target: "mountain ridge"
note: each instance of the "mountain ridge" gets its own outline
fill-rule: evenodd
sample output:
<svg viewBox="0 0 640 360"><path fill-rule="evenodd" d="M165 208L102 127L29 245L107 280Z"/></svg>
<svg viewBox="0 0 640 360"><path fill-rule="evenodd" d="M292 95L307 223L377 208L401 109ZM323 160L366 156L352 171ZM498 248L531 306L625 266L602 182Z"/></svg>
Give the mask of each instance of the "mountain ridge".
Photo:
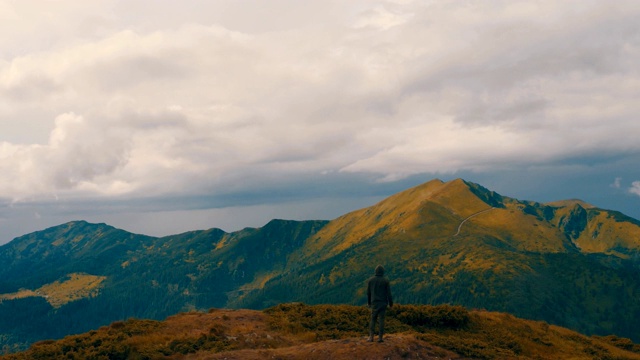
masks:
<svg viewBox="0 0 640 360"><path fill-rule="evenodd" d="M78 300L72 293L63 299L75 299L56 308L38 296L0 300L0 344L19 344L23 347L34 341L92 329L128 317L159 319L177 312L220 307L260 309L289 302L361 304L366 299L362 283L378 263L386 265L396 297L400 303L434 304L447 303L510 313L529 319L543 320L591 334L615 334L640 340L640 333L632 319L640 318L640 282L635 275L640 267L640 221L575 200L543 204L506 197L477 184L458 179L447 182L436 179L390 196L371 206L351 212L330 221L320 220L298 221L275 219L260 228L247 228L231 233L215 228L161 237L133 234L105 224L92 224L79 220L22 236L0 247L0 294L13 294L18 291L75 287L61 284L73 274L103 279L98 290ZM30 323L39 317L39 327Z"/></svg>

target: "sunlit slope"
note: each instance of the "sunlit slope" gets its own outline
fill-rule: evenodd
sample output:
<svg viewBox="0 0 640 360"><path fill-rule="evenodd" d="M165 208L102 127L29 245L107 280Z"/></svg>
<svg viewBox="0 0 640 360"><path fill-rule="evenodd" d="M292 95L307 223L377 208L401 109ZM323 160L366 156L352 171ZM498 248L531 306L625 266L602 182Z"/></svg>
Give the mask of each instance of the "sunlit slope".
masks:
<svg viewBox="0 0 640 360"><path fill-rule="evenodd" d="M32 297L42 297L56 309L70 302L90 297L94 297L98 295L102 283L106 277L79 273L73 273L60 280L57 280L50 284L46 284L35 290L23 289L13 293L4 294L0 294L0 302L4 300L11 300Z"/></svg>
<svg viewBox="0 0 640 360"><path fill-rule="evenodd" d="M465 182L460 179L445 183L440 180L433 180L426 183L394 195L373 206L344 215L332 221L315 236L309 239L304 250L304 260L310 262L324 259L375 238L379 242L388 241L401 242L405 245L415 244L419 246L424 239L441 239L450 237L454 234L459 223L468 216L491 207L471 192Z"/></svg>
<svg viewBox="0 0 640 360"><path fill-rule="evenodd" d="M501 256L483 256L483 249L507 248L516 251L529 251L547 253L574 251L575 247L560 227L552 222L554 209L534 209L529 203L503 197L480 186L458 179L446 183L439 180L434 180L394 195L373 206L344 215L332 221L306 243L299 255L301 261L308 265L324 261L347 251L360 251L374 247L379 251L367 251L362 255L373 256L373 260L387 262L392 259L406 260L410 268L424 268L424 263L436 261L436 267L440 268L447 265L466 254L465 266L487 268L488 264L473 260L478 257L497 264L503 260ZM424 250L442 250L449 249L446 256L440 256L436 259L423 259ZM549 212L550 220L540 216L536 212ZM360 264L369 263L353 260ZM520 265L512 269L518 270Z"/></svg>
<svg viewBox="0 0 640 360"><path fill-rule="evenodd" d="M363 283L377 264L384 264L390 275L397 300L404 303L438 303L445 302L509 312L528 318L543 319L590 333L617 333L640 338L634 319L640 314L640 282L636 277L638 263L626 260L637 256L637 221L578 201L569 201L547 205L505 197L475 184L458 179L450 182L434 180L390 197L373 206L344 215L330 222L292 255L288 270L264 283L263 287L236 300L230 299L232 306L265 307L275 303L296 300L314 303L345 302L362 305L366 300ZM600 239L588 238L594 243L587 249L585 237L591 227L601 229Z"/></svg>
<svg viewBox="0 0 640 360"><path fill-rule="evenodd" d="M573 230L572 239L574 243L582 252L589 253L601 253L613 255L625 258L633 256L637 256L640 249L640 222L615 211L610 211L594 208L581 209L576 206L576 210L579 214L580 220L575 226Z"/></svg>
<svg viewBox="0 0 640 360"><path fill-rule="evenodd" d="M394 195L370 207L346 214L332 221L321 231L308 241L301 255L306 262L322 261L341 252L375 238L379 241L392 241L410 247L412 243L418 245L425 239L447 239L452 237L467 238L489 237L505 246L513 247L518 250L545 253L569 252L574 251L595 252L625 256L640 249L640 222L618 213L597 208L580 201L560 201L549 205L503 197L478 185L458 179L446 183L439 180L434 180Z"/></svg>

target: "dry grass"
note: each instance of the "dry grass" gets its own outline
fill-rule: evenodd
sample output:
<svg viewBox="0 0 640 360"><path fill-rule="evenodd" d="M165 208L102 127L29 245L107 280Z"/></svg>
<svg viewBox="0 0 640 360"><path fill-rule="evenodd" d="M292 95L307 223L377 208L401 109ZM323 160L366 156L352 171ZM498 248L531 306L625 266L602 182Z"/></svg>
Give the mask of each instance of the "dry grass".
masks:
<svg viewBox="0 0 640 360"><path fill-rule="evenodd" d="M56 281L50 284L45 285L38 289L39 293L42 294L53 307L59 307L69 302L96 295L106 277L77 273L72 273L67 276L67 279L60 281Z"/></svg>
<svg viewBox="0 0 640 360"><path fill-rule="evenodd" d="M0 301L5 300L9 300L25 298L30 297L40 296L41 295L32 290L25 289L21 289L17 292L5 294L0 294Z"/></svg>
<svg viewBox="0 0 640 360"><path fill-rule="evenodd" d="M615 337L587 337L569 330L540 322L518 319L508 314L480 311L468 311L464 308L445 305L438 306L398 305L388 312L387 333L384 344L367 343L368 308L343 305L309 305L295 303L278 305L263 312L248 310L211 310L207 313L194 312L178 314L163 321L135 320L121 321L85 334L70 336L58 341L42 341L33 345L27 352L0 357L7 360L68 358L73 359L259 359L267 358L290 359L433 359L441 358L475 359L640 359L640 346L627 339Z"/></svg>
<svg viewBox="0 0 640 360"><path fill-rule="evenodd" d="M428 225L420 231L427 232L433 237L440 233L447 235L453 235L455 228L461 220L472 214L487 208L487 204L472 194L467 185L460 179L445 183L437 179L392 196L371 207L346 214L332 221L308 241L306 252L301 255L307 263L320 261L344 251L374 236L382 229L395 239L422 237L419 234L413 233L419 224ZM429 227L429 223L436 223L433 218L426 221L421 217L422 209L428 209L431 215L438 214L446 218L442 221L437 221L437 226Z"/></svg>
<svg viewBox="0 0 640 360"><path fill-rule="evenodd" d="M6 299L16 299L30 297L44 297L53 307L57 308L67 303L84 298L95 296L99 292L102 282L107 278L103 276L98 276L81 273L71 273L64 278L45 285L35 290L22 289L18 292L7 294L0 294L0 301Z"/></svg>
<svg viewBox="0 0 640 360"><path fill-rule="evenodd" d="M600 252L623 257L629 257L625 254L622 254L616 251L616 248L637 250L640 249L640 227L630 222L623 222L611 221L607 213L596 210L590 210L590 214L591 218L586 229L581 234L576 243L580 248L584 252L596 253Z"/></svg>
<svg viewBox="0 0 640 360"><path fill-rule="evenodd" d="M473 228L472 233L477 234L482 233L482 229L491 229L490 233L500 238L506 243L519 250L547 253L565 252L563 236L558 229L547 222L539 220L535 217L526 214L509 204L506 209L495 209L491 211L480 215L469 220L469 228L473 224L480 226ZM492 229L503 229L499 232L496 232Z"/></svg>

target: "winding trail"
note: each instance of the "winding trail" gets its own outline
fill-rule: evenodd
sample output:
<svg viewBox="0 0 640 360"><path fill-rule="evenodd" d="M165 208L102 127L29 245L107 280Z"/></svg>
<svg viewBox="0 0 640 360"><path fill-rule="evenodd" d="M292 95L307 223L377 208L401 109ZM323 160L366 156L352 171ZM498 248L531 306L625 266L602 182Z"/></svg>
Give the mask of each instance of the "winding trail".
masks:
<svg viewBox="0 0 640 360"><path fill-rule="evenodd" d="M457 229L457 231L454 235L454 237L459 235L459 234L464 223L471 218L481 214L489 211L495 209L495 207L491 207L491 208L483 210L479 212L473 214L464 219L459 225Z"/></svg>

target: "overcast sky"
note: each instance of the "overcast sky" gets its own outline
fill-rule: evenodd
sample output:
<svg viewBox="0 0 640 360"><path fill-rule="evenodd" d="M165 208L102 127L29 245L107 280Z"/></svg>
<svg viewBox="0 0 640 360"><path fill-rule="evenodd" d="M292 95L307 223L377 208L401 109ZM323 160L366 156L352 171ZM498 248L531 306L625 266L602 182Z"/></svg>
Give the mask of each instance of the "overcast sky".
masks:
<svg viewBox="0 0 640 360"><path fill-rule="evenodd" d="M164 235L215 227L228 231L263 225L271 219L332 219L347 212L370 205L391 194L432 179L465 178L504 195L543 202L575 197L640 219L640 1L579 1L245 0L48 0L0 0L0 244L36 230L78 219L107 223L139 234Z"/></svg>

